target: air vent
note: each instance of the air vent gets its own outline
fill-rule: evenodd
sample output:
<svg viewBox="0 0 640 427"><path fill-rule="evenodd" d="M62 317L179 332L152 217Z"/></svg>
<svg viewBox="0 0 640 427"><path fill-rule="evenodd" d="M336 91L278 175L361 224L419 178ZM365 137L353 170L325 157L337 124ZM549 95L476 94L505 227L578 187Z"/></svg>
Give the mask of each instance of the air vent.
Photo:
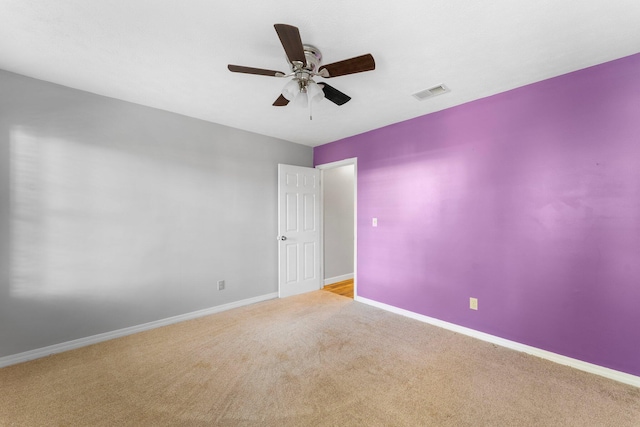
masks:
<svg viewBox="0 0 640 427"><path fill-rule="evenodd" d="M430 88L416 93L412 95L412 96L421 101L439 95L446 93L451 90L443 84L441 84Z"/></svg>

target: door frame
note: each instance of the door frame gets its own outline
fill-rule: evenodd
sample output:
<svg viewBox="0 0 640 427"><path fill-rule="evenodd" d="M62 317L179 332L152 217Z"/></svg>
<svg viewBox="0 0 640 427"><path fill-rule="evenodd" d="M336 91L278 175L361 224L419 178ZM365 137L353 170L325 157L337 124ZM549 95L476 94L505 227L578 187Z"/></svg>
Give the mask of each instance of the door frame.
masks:
<svg viewBox="0 0 640 427"><path fill-rule="evenodd" d="M354 226L354 247L353 251L354 261L353 271L354 277L354 300L357 299L357 246L358 240L357 235L357 208L358 204L357 183L358 172L357 161L357 157L353 157L329 163L316 165L315 168L320 170L320 180L321 184L320 201L320 263L321 289L324 285L324 220L324 170L337 168L350 165L354 166L353 176L354 204L353 216Z"/></svg>

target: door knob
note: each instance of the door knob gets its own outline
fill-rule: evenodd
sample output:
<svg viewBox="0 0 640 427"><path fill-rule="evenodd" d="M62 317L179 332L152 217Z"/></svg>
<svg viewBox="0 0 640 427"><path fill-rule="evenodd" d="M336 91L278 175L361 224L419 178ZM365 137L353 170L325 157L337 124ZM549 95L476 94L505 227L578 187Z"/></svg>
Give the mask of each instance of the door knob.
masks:
<svg viewBox="0 0 640 427"><path fill-rule="evenodd" d="M287 238L286 236L280 236L280 240L284 241L288 239Z"/></svg>

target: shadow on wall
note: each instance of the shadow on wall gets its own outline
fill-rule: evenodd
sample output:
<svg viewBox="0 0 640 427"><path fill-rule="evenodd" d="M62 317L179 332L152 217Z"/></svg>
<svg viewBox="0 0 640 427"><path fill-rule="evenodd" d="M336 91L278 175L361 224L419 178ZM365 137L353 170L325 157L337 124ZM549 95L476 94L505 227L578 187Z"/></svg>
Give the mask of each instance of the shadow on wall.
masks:
<svg viewBox="0 0 640 427"><path fill-rule="evenodd" d="M210 272L212 263L204 253L190 252L190 248L206 247L216 234L209 226L193 227L192 224L207 224L208 214L216 207L212 192L215 186L210 177L214 173L206 164L196 169L197 159L182 159L186 164L180 167L179 156L172 155L170 161L164 153L154 156L144 156L131 149L34 136L23 129L15 129L10 132L11 232L11 296L23 298L82 297L104 300L118 300L133 289L144 293L145 283L150 287L166 281L177 282L205 276ZM183 271L181 265L190 267Z"/></svg>
<svg viewBox="0 0 640 427"><path fill-rule="evenodd" d="M17 128L10 132L10 173L12 209L11 293L15 296L35 298L39 296L90 295L94 298L120 299L123 292L132 292L134 279L139 292L143 292L144 284L152 286L165 282L199 281L210 273L215 263L206 252L196 250L207 247L218 237L210 221L211 213L223 212L217 200L225 198L229 212L237 211L238 196L235 192L242 183L237 164L223 161L203 162L192 151L159 145L148 155L137 147L115 146L104 143L84 143L66 139L33 135L24 129ZM223 187L216 178L218 174L237 175L238 180Z"/></svg>

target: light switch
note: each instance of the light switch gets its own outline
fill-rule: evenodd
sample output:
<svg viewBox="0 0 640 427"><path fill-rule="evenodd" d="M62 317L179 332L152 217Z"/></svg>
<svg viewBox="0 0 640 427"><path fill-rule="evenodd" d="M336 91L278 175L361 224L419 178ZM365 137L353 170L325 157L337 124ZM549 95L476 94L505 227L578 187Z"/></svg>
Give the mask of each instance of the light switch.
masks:
<svg viewBox="0 0 640 427"><path fill-rule="evenodd" d="M377 218L373 218L372 221L372 225L373 227L377 227L378 223L378 222Z"/></svg>

